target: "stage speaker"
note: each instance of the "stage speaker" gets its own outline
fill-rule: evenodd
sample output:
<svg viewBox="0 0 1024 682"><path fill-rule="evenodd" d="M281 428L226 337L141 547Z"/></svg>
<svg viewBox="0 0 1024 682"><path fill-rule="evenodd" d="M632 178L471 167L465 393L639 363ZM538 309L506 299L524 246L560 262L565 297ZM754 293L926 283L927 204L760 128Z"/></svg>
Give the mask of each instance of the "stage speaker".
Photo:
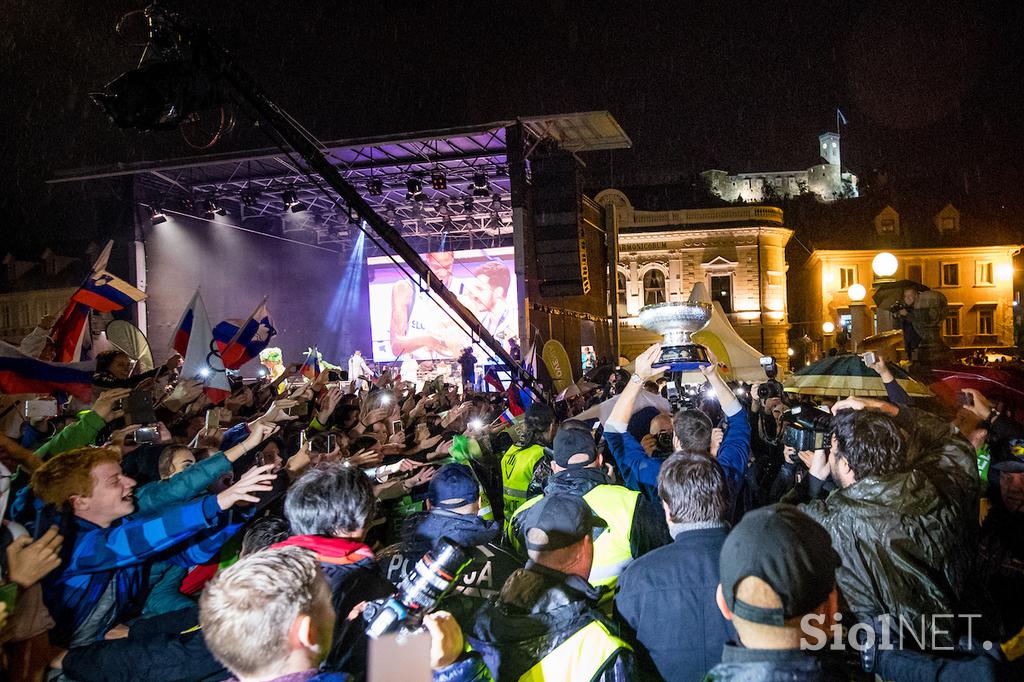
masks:
<svg viewBox="0 0 1024 682"><path fill-rule="evenodd" d="M539 292L542 297L567 297L584 295L590 292L591 287L587 265L587 253L582 212L582 182L578 160L573 155L558 148L549 148L539 152L531 161L531 181L536 263Z"/></svg>

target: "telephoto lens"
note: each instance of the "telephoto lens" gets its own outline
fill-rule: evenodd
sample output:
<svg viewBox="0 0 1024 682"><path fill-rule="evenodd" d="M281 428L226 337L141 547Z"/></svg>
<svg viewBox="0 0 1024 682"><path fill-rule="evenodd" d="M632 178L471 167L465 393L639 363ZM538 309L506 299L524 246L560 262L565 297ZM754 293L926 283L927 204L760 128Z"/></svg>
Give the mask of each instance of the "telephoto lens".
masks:
<svg viewBox="0 0 1024 682"><path fill-rule="evenodd" d="M366 630L367 635L374 639L401 629L414 630L421 625L423 617L432 611L449 591L471 560L464 548L447 538L443 538L417 562L411 572L403 579L396 594L388 599L369 602L363 616L369 624Z"/></svg>

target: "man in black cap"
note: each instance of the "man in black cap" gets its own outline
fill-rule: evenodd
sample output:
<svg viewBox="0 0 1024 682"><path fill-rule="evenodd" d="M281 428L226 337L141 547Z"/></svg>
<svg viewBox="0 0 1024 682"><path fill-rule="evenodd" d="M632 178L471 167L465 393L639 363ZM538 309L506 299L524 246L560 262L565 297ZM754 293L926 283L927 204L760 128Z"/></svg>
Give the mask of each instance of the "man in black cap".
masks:
<svg viewBox="0 0 1024 682"><path fill-rule="evenodd" d="M397 586L420 559L442 539L446 537L467 549L471 562L462 573L455 588L444 600L444 608L453 614L462 625L468 627L476 611L487 600L495 596L514 571L522 567L522 562L497 544L501 529L496 522L486 520L480 516L480 485L469 466L452 462L441 467L430 481L426 503L427 511L410 516L402 528L401 543L385 549L377 554L377 560L389 581Z"/></svg>
<svg viewBox="0 0 1024 682"><path fill-rule="evenodd" d="M532 505L523 518L524 540L530 560L506 582L498 599L482 609L468 639L474 650L481 652L495 680L499 682L522 680L588 680L592 682L617 682L636 678L633 654L628 644L618 637L614 625L604 617L597 607L599 592L587 582L594 554L593 534L606 526L579 496L552 494Z"/></svg>
<svg viewBox="0 0 1024 682"><path fill-rule="evenodd" d="M567 494L582 498L608 526L594 541L594 558L589 581L596 587L605 587L611 595L623 570L637 557L669 541L667 526L656 508L639 492L614 484L588 426L571 420L564 423L554 438L552 472L545 486L543 496ZM511 543L520 550L523 546L525 511L541 501L542 495L526 501L506 525Z"/></svg>
<svg viewBox="0 0 1024 682"><path fill-rule="evenodd" d="M842 680L850 677L842 662L813 651L801 650L801 642L814 642L805 631L807 621L827 634L839 607L834 574L840 563L828 533L811 518L792 505L777 504L747 513L724 541L719 561L720 581L717 594L717 602L722 615L733 623L742 645L728 644L724 647L721 663L710 670L705 680Z"/></svg>

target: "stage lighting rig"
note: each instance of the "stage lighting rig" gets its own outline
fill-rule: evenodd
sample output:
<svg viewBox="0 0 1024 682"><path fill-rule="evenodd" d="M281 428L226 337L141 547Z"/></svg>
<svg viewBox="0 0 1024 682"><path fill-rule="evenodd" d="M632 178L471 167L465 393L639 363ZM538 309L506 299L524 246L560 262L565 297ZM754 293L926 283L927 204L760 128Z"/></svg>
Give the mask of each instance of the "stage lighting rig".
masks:
<svg viewBox="0 0 1024 682"><path fill-rule="evenodd" d="M426 200L428 196L422 191L423 186L422 181L416 177L407 179L406 186L407 188L406 199L419 202Z"/></svg>
<svg viewBox="0 0 1024 682"><path fill-rule="evenodd" d="M473 196L467 195L463 197L463 209L464 213L471 213L474 209L474 200Z"/></svg>
<svg viewBox="0 0 1024 682"><path fill-rule="evenodd" d="M200 206L204 219L213 220L215 215L227 216L227 211L223 208L219 206L213 198L209 198L200 202Z"/></svg>
<svg viewBox="0 0 1024 682"><path fill-rule="evenodd" d="M289 210L294 213L298 213L306 210L306 205L300 202L294 189L286 189L281 196L283 205L285 210Z"/></svg>
<svg viewBox="0 0 1024 682"><path fill-rule="evenodd" d="M436 171L431 174L431 185L434 190L442 191L447 189L447 180L445 174L439 171Z"/></svg>
<svg viewBox="0 0 1024 682"><path fill-rule="evenodd" d="M167 218L161 209L155 207L151 207L149 212L151 223L154 225L160 224L166 222Z"/></svg>
<svg viewBox="0 0 1024 682"><path fill-rule="evenodd" d="M473 186L472 195L478 197L486 197L490 195L489 187L487 177L484 173L478 173L473 176Z"/></svg>
<svg viewBox="0 0 1024 682"><path fill-rule="evenodd" d="M250 208L256 207L259 201L260 194L257 190L247 189L242 191L240 199L243 205Z"/></svg>
<svg viewBox="0 0 1024 682"><path fill-rule="evenodd" d="M370 178L367 182L366 187L368 194L372 196L381 196L383 193L383 181L378 178Z"/></svg>

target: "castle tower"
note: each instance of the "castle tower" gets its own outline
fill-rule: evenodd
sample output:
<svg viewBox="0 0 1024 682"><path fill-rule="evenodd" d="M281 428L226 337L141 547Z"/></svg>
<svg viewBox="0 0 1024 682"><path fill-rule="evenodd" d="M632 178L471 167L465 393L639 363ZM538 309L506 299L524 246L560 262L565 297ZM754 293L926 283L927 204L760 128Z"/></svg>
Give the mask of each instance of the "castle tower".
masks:
<svg viewBox="0 0 1024 682"><path fill-rule="evenodd" d="M836 165L840 164L840 134L832 132L827 132L819 135L819 149L820 155L826 163Z"/></svg>

